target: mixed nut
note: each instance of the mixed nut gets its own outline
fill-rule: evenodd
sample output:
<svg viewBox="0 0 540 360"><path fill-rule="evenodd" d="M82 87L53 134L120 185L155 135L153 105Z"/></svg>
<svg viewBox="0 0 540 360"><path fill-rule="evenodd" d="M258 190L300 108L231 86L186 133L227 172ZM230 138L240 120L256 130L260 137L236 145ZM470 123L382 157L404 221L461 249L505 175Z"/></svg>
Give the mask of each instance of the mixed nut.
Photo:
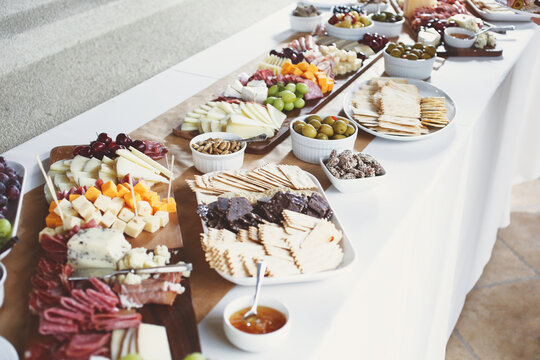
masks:
<svg viewBox="0 0 540 360"><path fill-rule="evenodd" d="M385 171L379 162L369 155L361 153L354 153L348 149L338 155L336 150L332 150L329 158L324 161L324 164L332 175L339 179L353 179L378 176L385 174Z"/></svg>
<svg viewBox="0 0 540 360"><path fill-rule="evenodd" d="M198 142L193 144L192 147L199 152L206 154L215 155L225 155L234 153L242 149L243 143L239 141L230 140L225 140L221 138L210 138L203 141Z"/></svg>

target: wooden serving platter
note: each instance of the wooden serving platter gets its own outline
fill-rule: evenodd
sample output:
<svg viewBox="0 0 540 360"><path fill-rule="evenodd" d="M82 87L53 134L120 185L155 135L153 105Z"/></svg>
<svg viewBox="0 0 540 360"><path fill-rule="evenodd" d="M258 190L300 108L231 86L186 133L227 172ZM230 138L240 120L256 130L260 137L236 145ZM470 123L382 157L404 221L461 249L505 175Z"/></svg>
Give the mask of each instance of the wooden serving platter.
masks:
<svg viewBox="0 0 540 360"><path fill-rule="evenodd" d="M274 136L266 141L248 144L245 152L256 154L263 154L267 153L289 136L289 125L291 120L299 116L316 113L333 99L362 74L376 61L383 55L381 51L364 60L361 68L357 71L348 75L336 76L333 90L320 99L306 101L305 107L301 109L296 109L287 113L287 118ZM264 54L251 61L227 76L220 81L213 84L196 95L201 101L197 106L216 97L218 93L224 89L226 84L231 83L241 72L245 72L249 74L255 72L260 61L269 52L265 52ZM173 134L182 138L190 140L195 136L199 135L199 131L182 131L181 127L183 123L183 115L193 109L187 109L182 115L179 123L173 130ZM299 36L297 34L276 48L284 46Z"/></svg>
<svg viewBox="0 0 540 360"><path fill-rule="evenodd" d="M172 306L152 304L147 304L137 311L142 314L142 322L165 326L168 338L172 359L182 359L189 353L201 351L196 319L193 306L189 278L182 278L181 283L185 290L184 294L178 294ZM137 239L126 237L133 247L142 247L153 249L158 245L166 245L172 253L171 262L176 262L184 260L183 243L177 213L171 213L168 225L153 234L143 231ZM72 158L74 146L60 146L52 149L50 155L50 163L60 160ZM37 333L38 325L37 316L32 315L28 334L27 345L30 346L38 341L42 341L47 338ZM163 197L167 195L167 187L164 183L151 188Z"/></svg>

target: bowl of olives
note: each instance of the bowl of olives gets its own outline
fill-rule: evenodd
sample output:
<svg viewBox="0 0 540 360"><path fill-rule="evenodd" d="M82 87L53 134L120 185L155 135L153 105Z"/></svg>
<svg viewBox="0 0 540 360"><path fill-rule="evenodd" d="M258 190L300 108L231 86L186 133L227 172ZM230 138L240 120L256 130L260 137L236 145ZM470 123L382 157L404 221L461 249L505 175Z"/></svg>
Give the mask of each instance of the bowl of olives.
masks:
<svg viewBox="0 0 540 360"><path fill-rule="evenodd" d="M406 45L401 42L391 42L387 44L383 54L385 65L385 72L390 76L411 78L423 80L430 77L436 57L436 48L429 45L424 45L420 43L416 43L412 45Z"/></svg>
<svg viewBox="0 0 540 360"><path fill-rule="evenodd" d="M401 34L402 28L404 21L404 17L401 15L397 15L392 12L384 12L374 13L369 15L374 25L373 31L379 34L383 35L387 37L397 37Z"/></svg>
<svg viewBox="0 0 540 360"><path fill-rule="evenodd" d="M328 114L316 114L302 116L291 121L290 126L293 153L300 160L318 165L320 158L329 156L332 150L336 150L340 152L353 149L356 137L358 131L355 123L346 118Z"/></svg>

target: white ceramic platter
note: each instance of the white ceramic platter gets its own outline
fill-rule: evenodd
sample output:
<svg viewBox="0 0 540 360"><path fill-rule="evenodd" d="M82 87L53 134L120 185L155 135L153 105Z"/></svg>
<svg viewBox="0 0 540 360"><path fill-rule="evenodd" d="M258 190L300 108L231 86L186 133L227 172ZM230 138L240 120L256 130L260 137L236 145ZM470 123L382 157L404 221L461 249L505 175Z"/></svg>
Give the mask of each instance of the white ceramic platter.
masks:
<svg viewBox="0 0 540 360"><path fill-rule="evenodd" d="M407 82L410 84L416 85L422 97L445 97L445 104L447 112L447 117L449 122L444 128L436 129L430 128L430 133L424 135L414 136L408 136L390 135L373 130L356 122L352 116L352 112L351 99L355 91L370 81L363 82L357 85L350 87L344 99L343 108L346 115L351 121L355 121L359 128L375 136L391 140L402 141L414 141L423 140L444 133L453 123L456 112L456 106L454 100L442 90L431 84L421 80L406 78ZM391 76L383 79L394 79Z"/></svg>
<svg viewBox="0 0 540 360"><path fill-rule="evenodd" d="M22 205L24 194L24 189L26 178L26 172L25 168L21 163L13 161L6 160L8 166L14 169L16 173L22 177L20 197L17 201L9 201L9 207L8 212L6 218L11 222L12 226L12 232L11 237L16 236L17 232ZM0 255L0 260L6 257L11 251L11 249Z"/></svg>
<svg viewBox="0 0 540 360"><path fill-rule="evenodd" d="M18 354L17 353L15 349L10 342L9 342L4 338L0 336L0 359L5 360L19 360Z"/></svg>
<svg viewBox="0 0 540 360"><path fill-rule="evenodd" d="M305 274L277 277L266 277L264 281L265 286L268 285L272 285L307 282L321 280L336 276L345 271L355 260L355 251L334 211L333 217L329 220L335 225L337 229L343 231L343 239L341 240L344 256L341 264L336 269L312 274ZM256 278L252 277L234 277L216 270L222 277L229 281L238 285L247 286L254 286L256 282ZM310 173L306 172L306 173L312 180L316 184L318 191L328 203L328 200L317 178ZM208 229L204 221L202 221L203 232L207 233ZM196 193L198 204L201 204L199 193Z"/></svg>
<svg viewBox="0 0 540 360"><path fill-rule="evenodd" d="M530 21L531 16L529 15L518 14L510 10L507 10L503 12L489 11L482 10L477 7L473 0L467 0L469 4L473 9L477 13L486 20L495 21Z"/></svg>
<svg viewBox="0 0 540 360"><path fill-rule="evenodd" d="M509 6L507 0L495 0L495 2L501 6L509 9L517 14L519 14L531 17L540 18L540 6L536 6L534 3L530 5L529 4L529 8L525 10L521 10L515 9ZM513 0L516 1L518 0Z"/></svg>

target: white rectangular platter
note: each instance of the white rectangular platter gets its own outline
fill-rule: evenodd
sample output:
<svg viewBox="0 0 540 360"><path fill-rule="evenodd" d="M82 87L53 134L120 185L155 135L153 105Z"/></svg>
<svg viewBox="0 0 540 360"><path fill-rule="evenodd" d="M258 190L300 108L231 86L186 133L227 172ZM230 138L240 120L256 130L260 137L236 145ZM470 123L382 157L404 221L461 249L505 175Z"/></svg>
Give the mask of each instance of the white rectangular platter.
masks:
<svg viewBox="0 0 540 360"><path fill-rule="evenodd" d="M11 237L16 236L21 212L24 194L24 189L26 178L26 170L24 166L20 163L15 161L6 160L8 166L12 168L18 175L22 177L20 193L19 199L16 202L16 206L14 206L13 201L10 201L10 206L7 213L6 218L11 222L12 226L12 230ZM6 257L11 251L10 249L0 255L0 260Z"/></svg>
<svg viewBox="0 0 540 360"><path fill-rule="evenodd" d="M346 271L355 260L355 251L352 244L348 238L338 218L333 209L333 215L330 221L335 225L337 229L342 231L343 235L343 239L340 241L344 255L341 263L336 269L317 273L296 275L277 277L266 277L264 281L265 286L268 285L273 285L294 283L307 282L321 280L336 276ZM247 286L254 286L256 282L256 278L252 277L234 277L216 270L222 277L229 281L238 285ZM317 190L324 198L328 203L328 200L322 187L316 177L307 172L306 173L317 186ZM208 233L208 229L205 222L202 219L202 225L204 233ZM198 192L196 194L198 204L202 203ZM211 176L213 174L207 174L207 176Z"/></svg>
<svg viewBox="0 0 540 360"><path fill-rule="evenodd" d="M523 14L519 14L511 11L512 10L505 9L505 11L497 12L484 11L477 7L475 3L471 0L467 0L469 4L473 9L477 13L486 20L493 21L530 21L531 17Z"/></svg>

